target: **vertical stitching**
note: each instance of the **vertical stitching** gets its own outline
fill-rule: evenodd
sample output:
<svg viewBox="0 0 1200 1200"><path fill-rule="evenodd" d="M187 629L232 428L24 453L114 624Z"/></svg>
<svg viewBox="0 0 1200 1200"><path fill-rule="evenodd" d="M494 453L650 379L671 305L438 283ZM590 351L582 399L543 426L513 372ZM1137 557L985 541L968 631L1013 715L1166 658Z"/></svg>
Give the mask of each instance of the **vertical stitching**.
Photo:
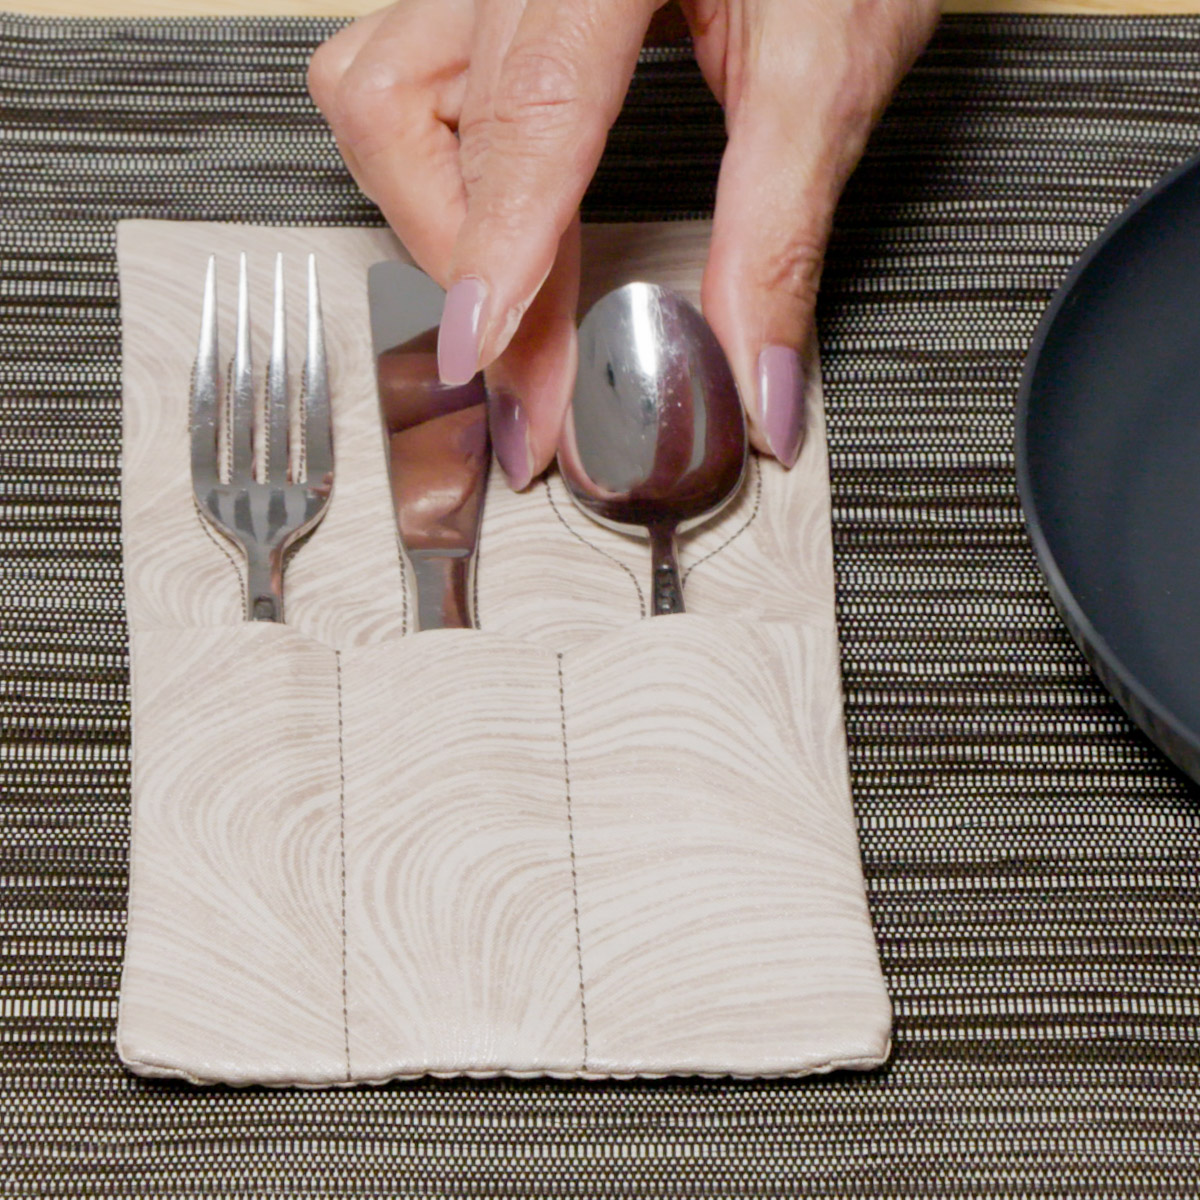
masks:
<svg viewBox="0 0 1200 1200"><path fill-rule="evenodd" d="M560 651L556 656L557 660L563 766L571 872L582 1031L583 1047L581 1070L587 1070L589 1053L587 1013L580 922L578 882L568 751L563 663L563 655Z"/></svg>
<svg viewBox="0 0 1200 1200"><path fill-rule="evenodd" d="M402 628L402 635L407 635L409 631L409 607L407 558L397 531L396 540L396 549L401 578Z"/></svg>
<svg viewBox="0 0 1200 1200"><path fill-rule="evenodd" d="M750 460L755 478L755 495L751 511L745 522L724 541L693 563L683 574L681 584L685 584L692 573L696 568L719 554L748 530L760 513L763 489L761 465L757 456L751 455Z"/></svg>
<svg viewBox="0 0 1200 1200"><path fill-rule="evenodd" d="M203 533L223 554L231 567L237 580L241 601L242 610L244 613L248 605L247 586L244 569L223 537L219 537L203 513L198 503L193 503L193 509Z"/></svg>
<svg viewBox="0 0 1200 1200"><path fill-rule="evenodd" d="M472 587L471 608L472 626L477 629L482 629L482 624L480 617L479 598L480 592L478 562L478 543L482 530L481 526L476 535L476 555L475 560L471 565L471 581Z"/></svg>
<svg viewBox="0 0 1200 1200"><path fill-rule="evenodd" d="M647 613L645 596L637 576L628 566L606 550L591 541L568 523L559 508L551 490L549 477L544 480L545 494L553 513L568 532L579 541L621 569L632 582L637 594L641 618L646 618Z"/></svg>
<svg viewBox="0 0 1200 1200"><path fill-rule="evenodd" d="M346 1067L346 1082L352 1081L348 1008L347 927L346 841L345 800L344 732L341 652L335 649L337 696L339 779L339 844L340 848L341 926L342 1006L344 1044Z"/></svg>

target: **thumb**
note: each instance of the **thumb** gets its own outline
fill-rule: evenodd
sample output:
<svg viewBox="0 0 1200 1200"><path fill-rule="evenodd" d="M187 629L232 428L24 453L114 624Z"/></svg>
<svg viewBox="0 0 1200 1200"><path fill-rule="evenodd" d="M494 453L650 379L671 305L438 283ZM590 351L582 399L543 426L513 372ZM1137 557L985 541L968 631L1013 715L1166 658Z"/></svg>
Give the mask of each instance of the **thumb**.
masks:
<svg viewBox="0 0 1200 1200"><path fill-rule="evenodd" d="M551 270L560 240L572 221L602 153L607 134L623 102L655 0L529 0L490 88L464 108L460 125L460 163L467 194L467 208L452 255L449 288L439 338L439 367L445 383L461 382L496 358L511 340L524 313Z"/></svg>

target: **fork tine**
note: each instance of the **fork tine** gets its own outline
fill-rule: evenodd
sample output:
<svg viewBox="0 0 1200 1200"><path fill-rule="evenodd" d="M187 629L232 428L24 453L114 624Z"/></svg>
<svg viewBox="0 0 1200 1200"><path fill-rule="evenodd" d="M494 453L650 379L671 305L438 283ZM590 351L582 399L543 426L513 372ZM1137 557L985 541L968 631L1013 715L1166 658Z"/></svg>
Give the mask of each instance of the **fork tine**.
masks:
<svg viewBox="0 0 1200 1200"><path fill-rule="evenodd" d="M304 406L304 479L309 487L327 492L332 483L333 463L331 410L320 298L315 256L310 254L308 260L307 342L304 366L303 400Z"/></svg>
<svg viewBox="0 0 1200 1200"><path fill-rule="evenodd" d="M232 479L249 479L252 473L253 457L252 429L253 423L253 392L246 255L240 255L237 303L236 344L233 371L233 392L230 419L229 441L232 453Z"/></svg>
<svg viewBox="0 0 1200 1200"><path fill-rule="evenodd" d="M286 325L282 254L276 255L273 328L267 377L267 433L264 482L283 483L288 477L289 454L288 449L289 412L287 370Z"/></svg>
<svg viewBox="0 0 1200 1200"><path fill-rule="evenodd" d="M191 463L194 489L198 494L209 491L218 484L217 413L219 393L218 336L216 317L216 256L210 256L207 266L203 298L200 331L191 389L190 439Z"/></svg>

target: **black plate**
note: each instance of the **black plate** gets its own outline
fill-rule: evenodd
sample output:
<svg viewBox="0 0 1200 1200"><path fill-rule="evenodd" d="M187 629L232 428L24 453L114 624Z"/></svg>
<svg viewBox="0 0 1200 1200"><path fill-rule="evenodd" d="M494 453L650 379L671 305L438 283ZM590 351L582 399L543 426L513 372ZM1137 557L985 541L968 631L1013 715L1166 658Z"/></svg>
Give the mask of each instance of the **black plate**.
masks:
<svg viewBox="0 0 1200 1200"><path fill-rule="evenodd" d="M1018 400L1016 456L1019 493L1034 546L1061 615L1099 676L1137 723L1187 774L1200 781L1200 161L1197 157L1169 176L1126 210L1078 262L1055 297L1034 338Z"/></svg>

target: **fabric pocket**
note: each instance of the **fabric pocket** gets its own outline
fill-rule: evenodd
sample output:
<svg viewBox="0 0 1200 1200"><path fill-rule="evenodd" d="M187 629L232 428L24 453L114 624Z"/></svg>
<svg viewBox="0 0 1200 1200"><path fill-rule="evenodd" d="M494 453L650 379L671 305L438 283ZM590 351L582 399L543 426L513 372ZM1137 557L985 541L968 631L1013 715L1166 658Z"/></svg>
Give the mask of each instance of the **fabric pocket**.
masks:
<svg viewBox="0 0 1200 1200"><path fill-rule="evenodd" d="M599 1078L677 1074L787 1075L877 1064L886 1058L891 1016L867 913L853 824L840 800L845 786L840 715L806 705L814 674L837 670L818 631L684 615L641 623L561 654L484 632L447 631L337 652L281 626L140 634L134 647L135 795L130 913L119 1030L120 1055L133 1070L209 1082L329 1085L433 1074L543 1074Z"/></svg>

